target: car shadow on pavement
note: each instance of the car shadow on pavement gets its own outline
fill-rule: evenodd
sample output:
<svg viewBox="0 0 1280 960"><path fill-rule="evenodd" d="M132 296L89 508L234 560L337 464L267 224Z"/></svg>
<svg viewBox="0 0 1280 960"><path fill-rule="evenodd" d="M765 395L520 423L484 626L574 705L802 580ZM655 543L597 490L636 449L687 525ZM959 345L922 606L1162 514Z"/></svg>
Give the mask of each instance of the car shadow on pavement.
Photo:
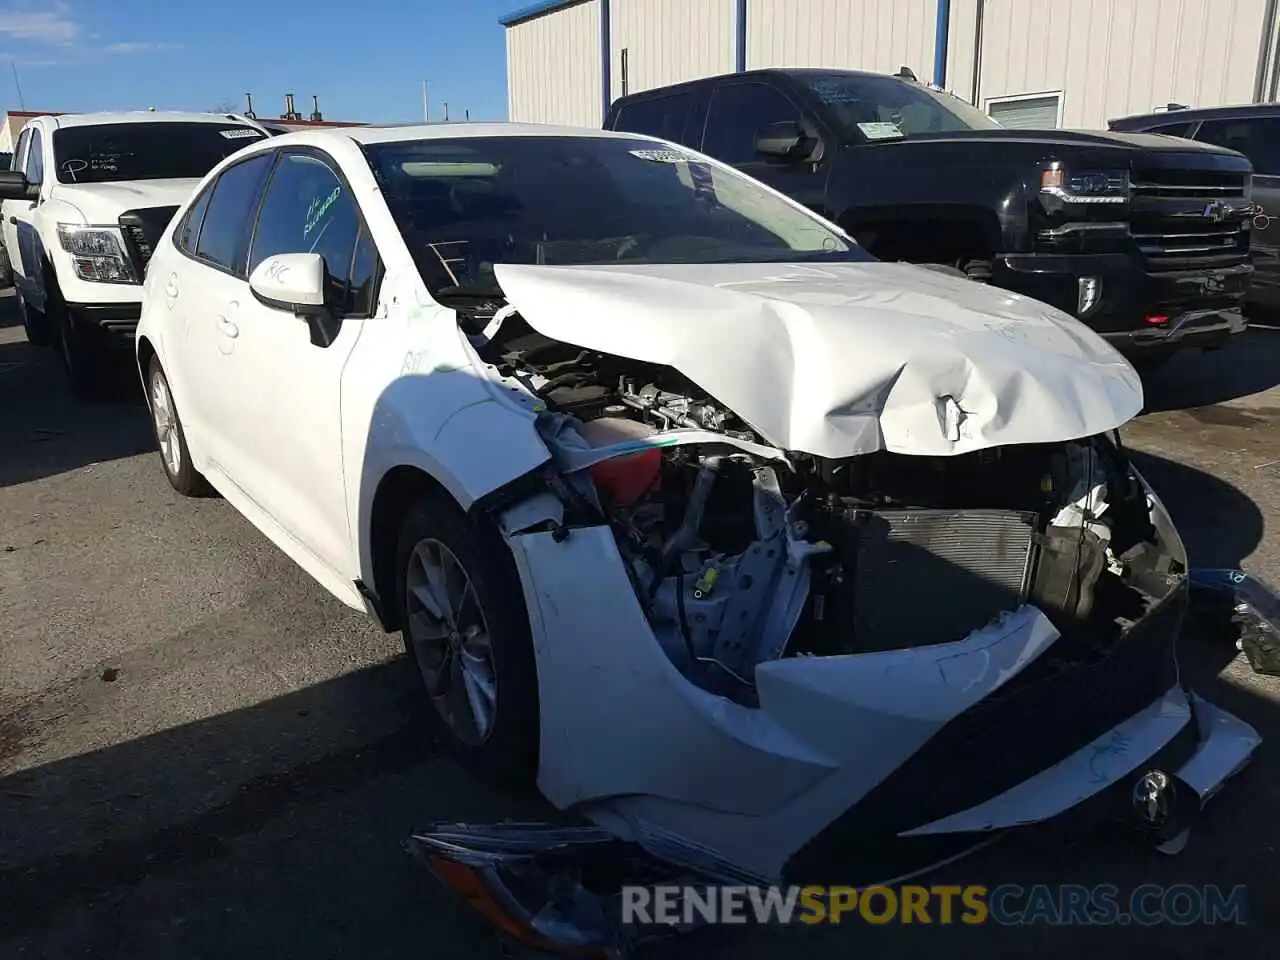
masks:
<svg viewBox="0 0 1280 960"><path fill-rule="evenodd" d="M401 848L411 829L439 819L547 818L546 802L527 794L500 795L470 780L431 747L423 726L416 673L403 657L262 703L0 778L0 955L166 958L174 956L396 958L417 954L429 943L431 957L500 956L476 951L493 936ZM40 718L19 716L0 721L0 765L41 737ZM131 677L125 672L113 681L111 695L127 696ZM451 930L464 917L469 933Z"/></svg>
<svg viewBox="0 0 1280 960"><path fill-rule="evenodd" d="M1236 568L1257 549L1265 534L1265 519L1262 512L1249 496L1226 481L1182 463L1149 453L1130 449L1128 453L1134 464L1165 504L1184 542L1193 566Z"/></svg>
<svg viewBox="0 0 1280 960"><path fill-rule="evenodd" d="M1165 366L1143 375L1146 398L1144 413L1208 406L1260 393L1280 385L1280 328L1251 328L1220 349L1208 351L1189 349L1174 356Z"/></svg>
<svg viewBox="0 0 1280 960"><path fill-rule="evenodd" d="M103 403L83 404L71 397L52 349L34 347L23 339L15 342L0 340L0 456L0 487L36 480L95 463L136 455L154 449L155 445L140 386L122 368L115 391Z"/></svg>

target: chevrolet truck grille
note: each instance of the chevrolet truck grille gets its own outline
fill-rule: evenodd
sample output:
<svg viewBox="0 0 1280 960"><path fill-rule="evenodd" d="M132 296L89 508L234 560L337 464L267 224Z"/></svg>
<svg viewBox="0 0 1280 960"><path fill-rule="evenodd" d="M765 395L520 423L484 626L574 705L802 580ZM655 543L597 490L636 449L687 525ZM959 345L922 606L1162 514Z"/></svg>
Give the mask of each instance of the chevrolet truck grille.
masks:
<svg viewBox="0 0 1280 960"><path fill-rule="evenodd" d="M1198 266L1222 267L1247 262L1249 257L1249 240L1245 174L1233 171L1157 169L1135 170L1133 179L1131 234L1151 270L1177 270Z"/></svg>

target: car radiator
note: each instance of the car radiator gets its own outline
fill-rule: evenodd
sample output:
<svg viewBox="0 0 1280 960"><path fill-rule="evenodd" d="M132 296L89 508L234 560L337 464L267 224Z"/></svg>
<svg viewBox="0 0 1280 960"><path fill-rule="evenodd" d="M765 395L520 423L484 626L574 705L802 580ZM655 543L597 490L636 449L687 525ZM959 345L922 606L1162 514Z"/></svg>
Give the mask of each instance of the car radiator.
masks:
<svg viewBox="0 0 1280 960"><path fill-rule="evenodd" d="M1026 602L1030 588L1037 519L1034 513L1005 510L894 509L855 512L851 519L855 534L843 549L844 642L848 649L863 652L904 648L958 640Z"/></svg>

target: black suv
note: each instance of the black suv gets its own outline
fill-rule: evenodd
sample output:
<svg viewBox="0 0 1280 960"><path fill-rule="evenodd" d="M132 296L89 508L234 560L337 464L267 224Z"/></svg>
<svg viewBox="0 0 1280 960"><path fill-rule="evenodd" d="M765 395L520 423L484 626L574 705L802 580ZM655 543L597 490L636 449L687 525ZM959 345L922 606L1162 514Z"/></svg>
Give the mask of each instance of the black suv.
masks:
<svg viewBox="0 0 1280 960"><path fill-rule="evenodd" d="M1247 158L1231 150L1156 135L1006 129L961 99L901 76L834 70L782 69L744 72L655 89L621 98L610 108L605 127L666 138L722 160L804 203L852 233L875 257L951 265L970 275L1053 305L1081 319L1125 352L1152 361L1166 357L1176 345L1216 346L1245 328L1241 307L1251 276L1248 203L1252 170Z"/></svg>
<svg viewBox="0 0 1280 960"><path fill-rule="evenodd" d="M1248 300L1273 309L1280 307L1280 225L1272 220L1280 211L1280 103L1196 109L1180 108L1174 105L1166 112L1127 117L1109 122L1111 130L1158 133L1234 149L1248 157L1254 168L1252 201L1255 205L1251 246L1255 273Z"/></svg>

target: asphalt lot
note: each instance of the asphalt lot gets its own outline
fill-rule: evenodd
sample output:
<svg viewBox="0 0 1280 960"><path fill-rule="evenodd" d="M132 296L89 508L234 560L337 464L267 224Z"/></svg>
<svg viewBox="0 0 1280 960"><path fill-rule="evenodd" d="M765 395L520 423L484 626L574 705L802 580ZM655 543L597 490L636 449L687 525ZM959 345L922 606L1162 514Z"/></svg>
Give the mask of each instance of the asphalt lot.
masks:
<svg viewBox="0 0 1280 960"><path fill-rule="evenodd" d="M154 457L145 411L131 391L107 406L79 407L65 393L51 353L28 347L8 293L0 301L0 956L151 958L499 957L497 940L399 849L410 828L429 820L539 815L539 800L488 793L436 755L420 735L413 679L393 638L330 598L221 500L185 501L171 492ZM1267 739L1255 764L1218 797L1183 855L1164 858L1118 841L998 845L941 872L937 880L961 883L1114 883L1124 891L1144 882L1249 885L1252 918L1245 928L833 927L736 934L720 931L663 949L660 956L762 958L806 950L810 958L1017 955L1126 957L1151 946L1175 956L1262 956L1280 934L1280 682L1256 677L1220 636L1195 635L1184 642L1183 661L1203 692L1256 725ZM1239 566L1280 583L1280 329L1255 330L1222 352L1180 357L1149 384L1150 412L1125 431L1148 476L1170 505L1197 564Z"/></svg>

